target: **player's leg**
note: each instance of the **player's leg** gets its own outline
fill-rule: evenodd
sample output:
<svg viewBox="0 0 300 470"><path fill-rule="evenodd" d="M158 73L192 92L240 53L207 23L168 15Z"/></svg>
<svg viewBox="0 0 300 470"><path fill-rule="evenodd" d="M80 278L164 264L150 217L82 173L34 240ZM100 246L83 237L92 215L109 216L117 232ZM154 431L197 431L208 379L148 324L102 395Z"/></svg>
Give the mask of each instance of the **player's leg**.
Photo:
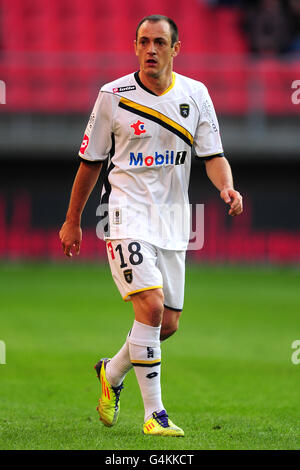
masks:
<svg viewBox="0 0 300 470"><path fill-rule="evenodd" d="M114 357L107 363L106 370L106 377L108 381L113 387L117 387L121 385L125 377L132 367L129 354L129 348L128 335L125 342L125 343ZM179 321L182 311L168 308L169 307L164 306L163 317L161 325L160 337L160 341L164 341L176 332L179 326ZM158 312L152 309L152 320L154 320ZM142 323L147 323L142 316L138 321ZM142 310L140 310L140 315L142 315Z"/></svg>
<svg viewBox="0 0 300 470"><path fill-rule="evenodd" d="M156 266L156 249L150 245L130 240L111 240L107 242L107 252L112 275L117 286L124 300L131 300L131 294L138 293L145 290L156 290L162 288L162 278L160 273ZM98 408L100 419L108 426L112 426L117 420L120 409L119 395L122 388L125 376L132 367L129 351L129 342L128 337L120 350L111 360L103 359L96 364L97 375L101 383L102 391ZM155 312L157 307L150 310ZM160 315L159 325L161 321L161 313Z"/></svg>
<svg viewBox="0 0 300 470"><path fill-rule="evenodd" d="M128 372L133 368L130 360L128 336L127 337L125 343L114 357L106 364L106 380L114 387L119 387L124 380ZM172 335L177 331L179 324L179 319L182 312L179 310L175 310L164 306L163 317L161 325L160 337L160 341L163 341ZM152 305L152 320L154 320L157 313L156 307ZM144 317L139 317L139 321L142 323L146 323ZM143 315L141 309L139 315ZM138 300L136 302L138 305Z"/></svg>
<svg viewBox="0 0 300 470"><path fill-rule="evenodd" d="M164 310L161 329L161 341L165 340L176 332L179 326L179 321L182 312L184 299L185 273L185 251L176 251L164 250L160 249L158 253L158 268L159 268L163 278L164 306Z"/></svg>
<svg viewBox="0 0 300 470"><path fill-rule="evenodd" d="M129 350L128 335L126 340L122 347L108 363L106 367L106 377L108 381L113 387L117 387L121 385L124 380L126 375L132 368L129 355Z"/></svg>
<svg viewBox="0 0 300 470"><path fill-rule="evenodd" d="M153 412L159 412L164 408L162 403L161 394L160 378L161 364L160 336L161 324L164 308L163 303L163 294L162 289L155 289L142 292L132 296L132 302L135 315L135 320L129 336L129 349L130 359L135 371L142 395L145 411L145 422L151 417Z"/></svg>
<svg viewBox="0 0 300 470"><path fill-rule="evenodd" d="M161 323L164 311L164 298L162 289L155 289L142 292L132 295L132 301L135 314L135 320L129 336L129 352L131 361L134 368L141 392L143 400L145 412L145 420L143 428L144 434L168 436L184 436L183 430L177 427L169 418L163 406L161 394L161 352L160 343Z"/></svg>
<svg viewBox="0 0 300 470"><path fill-rule="evenodd" d="M146 365L142 367L135 366L136 374L138 378L145 405L145 421L143 430L144 434L178 436L184 436L183 430L175 425L169 418L165 410L158 411L161 405L162 407L160 385L160 362L161 354L160 341L157 339L163 340L169 337L177 330L182 309L184 293L185 252L178 252L158 249L157 262L157 266L163 277L163 299L164 305L159 304L162 311L162 322L160 327L159 336L157 330L155 353L150 350L153 355L151 359L158 361L158 365L152 364L154 374L148 373L146 364L151 358L146 358L146 352L145 345L141 350L144 355L141 361ZM149 318L153 318L158 319L158 315L149 314L148 302L143 302L142 296L138 301L138 310L135 316L146 322L148 319L148 325L144 325L144 328L151 328ZM148 394L152 397L152 393L157 400L148 403ZM152 411L152 416L147 420L147 414ZM131 354L131 333L129 338ZM140 368L142 372L137 371Z"/></svg>
<svg viewBox="0 0 300 470"><path fill-rule="evenodd" d="M131 296L133 306L135 315L135 320L141 323L155 327L160 327L161 325L164 309L164 297L162 287L157 289L147 290L135 294Z"/></svg>
<svg viewBox="0 0 300 470"><path fill-rule="evenodd" d="M160 337L161 341L164 341L176 332L179 326L179 321L182 311L183 310L177 309L172 309L168 307L164 306L164 310L161 328L161 333Z"/></svg>

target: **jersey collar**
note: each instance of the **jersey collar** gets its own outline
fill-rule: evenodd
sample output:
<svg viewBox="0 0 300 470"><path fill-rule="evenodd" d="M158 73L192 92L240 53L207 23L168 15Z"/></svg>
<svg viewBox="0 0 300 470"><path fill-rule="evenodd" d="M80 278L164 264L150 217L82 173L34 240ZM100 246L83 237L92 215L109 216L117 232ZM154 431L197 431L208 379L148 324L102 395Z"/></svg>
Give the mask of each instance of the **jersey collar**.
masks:
<svg viewBox="0 0 300 470"><path fill-rule="evenodd" d="M139 71L136 71L134 74L135 79L140 87L142 88L149 93L153 95L158 97L164 95L170 91L174 86L175 84L175 80L176 76L174 72L172 72L172 82L171 84L162 94L158 95L148 88L143 84L139 77Z"/></svg>

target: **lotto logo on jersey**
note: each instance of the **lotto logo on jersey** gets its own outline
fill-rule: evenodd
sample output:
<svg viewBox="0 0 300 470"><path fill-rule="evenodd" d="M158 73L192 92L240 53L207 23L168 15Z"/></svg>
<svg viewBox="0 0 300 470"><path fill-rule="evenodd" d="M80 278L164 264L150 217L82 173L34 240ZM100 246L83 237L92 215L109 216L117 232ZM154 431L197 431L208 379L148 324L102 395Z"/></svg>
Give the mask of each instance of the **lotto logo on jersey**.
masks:
<svg viewBox="0 0 300 470"><path fill-rule="evenodd" d="M130 161L129 166L142 166L144 165L148 167L154 166L169 165L179 165L184 164L187 152L188 151L178 151L175 156L175 153L172 149L172 151L167 150L164 154L162 154L155 152L154 156L150 155L144 156L142 152L138 152L137 156L134 152L130 152Z"/></svg>
<svg viewBox="0 0 300 470"><path fill-rule="evenodd" d="M123 87L113 88L113 93L118 93L125 92L129 91L136 90L136 86L127 86Z"/></svg>
<svg viewBox="0 0 300 470"><path fill-rule="evenodd" d="M84 154L89 142L89 138L85 133L80 150L81 153Z"/></svg>

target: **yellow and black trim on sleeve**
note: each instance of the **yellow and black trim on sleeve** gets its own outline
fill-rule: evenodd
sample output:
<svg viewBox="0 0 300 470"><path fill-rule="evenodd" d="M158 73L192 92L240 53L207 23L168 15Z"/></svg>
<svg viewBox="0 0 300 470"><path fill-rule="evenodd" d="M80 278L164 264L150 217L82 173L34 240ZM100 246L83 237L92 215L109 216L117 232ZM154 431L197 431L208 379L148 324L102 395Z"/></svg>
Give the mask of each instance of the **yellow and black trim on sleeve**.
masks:
<svg viewBox="0 0 300 470"><path fill-rule="evenodd" d="M186 129L175 121L156 110L142 105L126 98L122 97L119 103L119 107L140 116L150 120L160 125L171 132L175 134L179 137L191 147L192 147L193 143L193 137L191 133Z"/></svg>
<svg viewBox="0 0 300 470"><path fill-rule="evenodd" d="M198 160L207 161L217 157L223 157L225 156L223 152L215 154L214 154L203 156L199 156L195 155L195 159Z"/></svg>
<svg viewBox="0 0 300 470"><path fill-rule="evenodd" d="M82 155L78 155L78 160L80 164L82 162L93 165L94 164L104 163L103 162L103 160L89 160L82 157L80 156Z"/></svg>

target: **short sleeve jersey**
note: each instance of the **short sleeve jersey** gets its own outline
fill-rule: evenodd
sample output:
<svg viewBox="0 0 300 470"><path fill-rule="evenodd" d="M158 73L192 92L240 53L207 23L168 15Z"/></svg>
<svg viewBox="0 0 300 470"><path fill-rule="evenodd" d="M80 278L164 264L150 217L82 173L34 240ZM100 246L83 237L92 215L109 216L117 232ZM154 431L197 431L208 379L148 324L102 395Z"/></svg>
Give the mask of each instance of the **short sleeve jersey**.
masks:
<svg viewBox="0 0 300 470"><path fill-rule="evenodd" d="M161 95L157 96L145 87L135 72L103 86L100 91L87 126L79 154L81 159L92 162L105 162L101 171L105 171L100 205L96 214L101 217L96 231L103 239L114 239L131 238L144 240L161 248L172 250L185 250L188 244L190 231L190 211L188 193L192 154L199 158L224 155L215 110L207 89L204 84L174 72L171 86Z"/></svg>

